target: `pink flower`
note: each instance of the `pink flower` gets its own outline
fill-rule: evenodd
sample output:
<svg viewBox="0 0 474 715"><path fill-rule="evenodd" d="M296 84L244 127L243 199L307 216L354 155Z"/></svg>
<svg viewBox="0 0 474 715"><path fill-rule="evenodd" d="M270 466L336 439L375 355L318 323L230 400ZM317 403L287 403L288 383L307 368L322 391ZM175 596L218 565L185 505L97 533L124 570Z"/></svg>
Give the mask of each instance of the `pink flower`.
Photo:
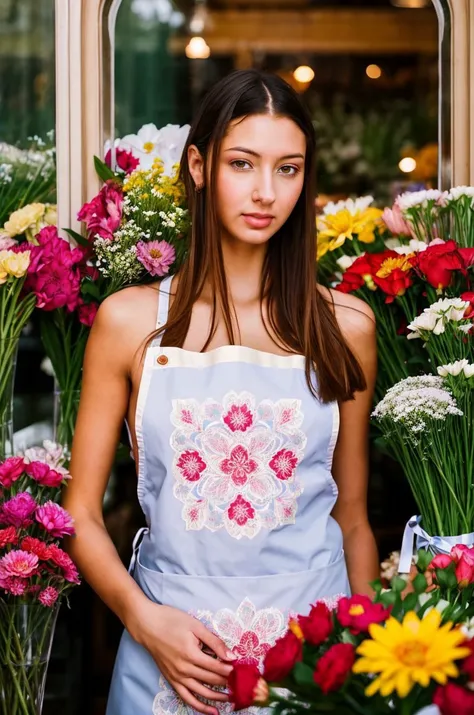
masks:
<svg viewBox="0 0 474 715"><path fill-rule="evenodd" d="M233 520L240 526L242 526L255 517L255 511L250 502L247 501L239 494L236 499L230 504L228 511L229 519Z"/></svg>
<svg viewBox="0 0 474 715"><path fill-rule="evenodd" d="M296 467L298 463L298 459L292 450L282 449L273 456L269 463L270 468L273 470L278 479L283 480L287 480L293 477Z"/></svg>
<svg viewBox="0 0 474 715"><path fill-rule="evenodd" d="M34 291L37 297L37 307L47 311L51 311L59 308L66 307L70 312L74 311L77 306L79 301L80 285L80 277L79 273L58 262L52 262L38 273L34 282Z"/></svg>
<svg viewBox="0 0 474 715"><path fill-rule="evenodd" d="M76 567L69 555L56 545L52 544L49 548L49 559L63 570L64 574L64 578L68 581L76 584L80 583L79 575Z"/></svg>
<svg viewBox="0 0 474 715"><path fill-rule="evenodd" d="M59 596L59 592L55 588L48 586L38 595L38 599L43 606L49 607L53 606L57 600Z"/></svg>
<svg viewBox="0 0 474 715"><path fill-rule="evenodd" d="M98 310L98 304L94 302L87 304L80 304L77 309L79 321L88 327L91 327L92 325Z"/></svg>
<svg viewBox="0 0 474 715"><path fill-rule="evenodd" d="M202 459L198 451L187 450L182 454L177 462L177 466L183 476L187 481L192 482L199 480L202 472L206 469L207 465Z"/></svg>
<svg viewBox="0 0 474 715"><path fill-rule="evenodd" d="M456 578L458 583L458 588L462 589L474 582L474 563L467 557L463 554L460 559L456 566L455 571Z"/></svg>
<svg viewBox="0 0 474 715"><path fill-rule="evenodd" d="M66 535L73 535L75 531L72 518L68 512L60 506L52 501L48 501L41 506L37 508L35 516L37 522L55 538L60 538Z"/></svg>
<svg viewBox="0 0 474 715"><path fill-rule="evenodd" d="M428 567L430 569L442 569L447 568L451 564L453 560L450 555L444 554L437 554L431 561Z"/></svg>
<svg viewBox="0 0 474 715"><path fill-rule="evenodd" d="M141 262L148 272L153 276L163 276L169 272L169 268L175 260L176 253L174 247L165 241L159 241L155 240L147 243L139 241L136 246L137 251L136 253L138 261Z"/></svg>
<svg viewBox="0 0 474 715"><path fill-rule="evenodd" d="M48 464L38 461L34 461L25 465L25 470L30 477L43 486L56 488L60 486L64 478L63 474L60 473L51 468Z"/></svg>
<svg viewBox="0 0 474 715"><path fill-rule="evenodd" d="M393 209L385 208L381 218L391 233L395 235L403 235L410 236L412 233L410 226L404 219L399 205L395 203L392 208Z"/></svg>
<svg viewBox="0 0 474 715"><path fill-rule="evenodd" d="M136 169L139 164L139 159L136 158L132 153L125 150L116 148L116 166L123 170L127 175L131 173ZM111 167L111 149L109 149L106 154L105 158L105 162L107 166Z"/></svg>
<svg viewBox="0 0 474 715"><path fill-rule="evenodd" d="M26 579L10 577L2 577L0 572L0 589L3 589L5 592L14 596L20 596L24 595L28 587L28 583Z"/></svg>
<svg viewBox="0 0 474 715"><path fill-rule="evenodd" d="M450 556L455 563L459 563L459 561L463 558L470 563L474 565L474 548L466 545L460 544L456 544L451 550Z"/></svg>
<svg viewBox="0 0 474 715"><path fill-rule="evenodd" d="M253 414L245 403L244 405L232 405L228 412L223 418L224 423L226 424L232 432L239 431L245 432L252 424L253 420Z"/></svg>
<svg viewBox="0 0 474 715"><path fill-rule="evenodd" d="M9 526L4 529L0 529L0 549L2 549L6 546L12 544L16 544L18 540L18 536L17 531L14 526Z"/></svg>
<svg viewBox="0 0 474 715"><path fill-rule="evenodd" d="M7 235L0 235L0 250L4 250L11 249L17 246L19 242L12 238Z"/></svg>
<svg viewBox="0 0 474 715"><path fill-rule="evenodd" d="M114 238L114 233L119 227L122 219L123 197L122 188L112 181L108 181L102 188L97 196L93 198L91 202L87 203L82 207L77 216L78 220L86 223L87 230L90 236L94 237L97 235L110 240Z"/></svg>
<svg viewBox="0 0 474 715"><path fill-rule="evenodd" d="M234 483L239 486L244 485L247 481L250 474L256 472L258 465L256 461L250 458L248 451L243 445L238 445L231 450L229 458L222 460L220 464L220 468L225 474L229 475Z"/></svg>
<svg viewBox="0 0 474 715"><path fill-rule="evenodd" d="M25 492L21 492L4 503L0 511L0 523L13 526L17 528L25 528L33 523L31 518L37 507L37 503L29 493Z"/></svg>
<svg viewBox="0 0 474 715"><path fill-rule="evenodd" d="M25 470L25 464L23 458L19 457L10 457L3 462L0 466L0 485L4 488L10 488L15 481L22 475Z"/></svg>
<svg viewBox="0 0 474 715"><path fill-rule="evenodd" d="M21 543L21 550L29 552L34 554L41 560L49 560L51 557L50 547L45 542L38 539L30 536L26 536Z"/></svg>
<svg viewBox="0 0 474 715"><path fill-rule="evenodd" d="M0 576L4 578L11 577L27 578L35 573L38 565L38 557L34 554L21 550L12 550L0 559Z"/></svg>

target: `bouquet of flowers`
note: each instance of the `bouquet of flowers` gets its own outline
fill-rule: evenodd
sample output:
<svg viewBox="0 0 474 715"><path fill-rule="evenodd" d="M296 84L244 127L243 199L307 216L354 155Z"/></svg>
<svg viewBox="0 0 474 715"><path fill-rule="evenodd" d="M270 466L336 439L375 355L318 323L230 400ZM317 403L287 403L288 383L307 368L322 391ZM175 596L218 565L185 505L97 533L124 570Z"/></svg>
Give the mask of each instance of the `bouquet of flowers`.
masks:
<svg viewBox="0 0 474 715"><path fill-rule="evenodd" d="M17 210L30 204L38 202L46 203L55 201L56 187L56 175L54 137L54 132L50 131L48 135L46 141L37 136L31 138L28 146L24 149L0 142L0 226L2 226L11 214Z"/></svg>
<svg viewBox="0 0 474 715"><path fill-rule="evenodd" d="M75 534L71 516L58 504L61 488L71 478L64 466L64 456L60 447L46 442L44 448L28 450L24 455L11 457L0 463L0 701L0 714L5 715L38 715L41 711L48 662L59 605L73 586L79 583L78 572L70 558L60 545L63 536Z"/></svg>
<svg viewBox="0 0 474 715"><path fill-rule="evenodd" d="M287 633L268 650L260 668L253 662L235 662L229 681L230 696L236 710L251 706L264 707L273 706L275 714L332 713L339 715L395 715L414 715L427 708L426 713L439 712L443 715L468 715L474 712L474 640L470 640L470 624L474 610L474 550L461 545L454 548L449 556L432 558L426 551L420 551L410 582L398 576L393 578L389 589L384 589L381 582L374 583L375 597L357 595L341 598L332 611L324 601L315 602L308 615L295 615L289 621Z"/></svg>
<svg viewBox="0 0 474 715"><path fill-rule="evenodd" d="M97 269L105 285L105 294L109 295L127 285L150 281L176 271L186 255L188 230L190 225L183 184L179 180L179 160L189 128L170 125L159 130L153 125L146 125L137 133L116 141L114 148L107 151L105 163L95 157L96 170L105 183L99 194L81 208L77 218L85 223L93 264ZM107 165L112 163L115 154L115 171Z"/></svg>

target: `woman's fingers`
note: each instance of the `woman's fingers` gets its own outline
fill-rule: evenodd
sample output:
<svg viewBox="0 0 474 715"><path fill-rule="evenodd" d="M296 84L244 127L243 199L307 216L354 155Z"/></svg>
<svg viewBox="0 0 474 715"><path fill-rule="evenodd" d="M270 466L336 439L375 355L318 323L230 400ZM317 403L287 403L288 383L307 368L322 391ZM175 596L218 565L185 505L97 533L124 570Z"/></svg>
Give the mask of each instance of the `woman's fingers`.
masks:
<svg viewBox="0 0 474 715"><path fill-rule="evenodd" d="M228 702L228 697L227 693L214 690L193 678L183 681L184 686L191 692L200 697L209 700L219 702Z"/></svg>
<svg viewBox="0 0 474 715"><path fill-rule="evenodd" d="M220 715L217 707L209 705L203 703L199 700L189 691L187 687L180 685L176 684L174 687L177 693L183 701L191 707L196 711L205 715Z"/></svg>
<svg viewBox="0 0 474 715"><path fill-rule="evenodd" d="M207 655L198 648L196 655L193 655L193 664L198 667L204 670L218 675L227 679L232 671L233 667L232 664L224 663L214 657Z"/></svg>
<svg viewBox="0 0 474 715"><path fill-rule="evenodd" d="M228 678L217 674L196 666L191 666L189 669L189 677L207 685L213 686L226 687Z"/></svg>

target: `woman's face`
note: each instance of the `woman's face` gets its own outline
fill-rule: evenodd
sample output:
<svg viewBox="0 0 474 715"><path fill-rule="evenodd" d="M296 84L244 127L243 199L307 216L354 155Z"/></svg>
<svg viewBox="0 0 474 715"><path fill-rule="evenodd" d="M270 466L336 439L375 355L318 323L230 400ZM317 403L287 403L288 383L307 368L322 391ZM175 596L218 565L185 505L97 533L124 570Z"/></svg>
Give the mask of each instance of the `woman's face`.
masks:
<svg viewBox="0 0 474 715"><path fill-rule="evenodd" d="M266 115L253 115L241 120L236 120L231 123L229 130L222 143L217 168L217 212L223 231L223 240L258 245L267 242L287 220L296 204L303 188L306 145L306 139L300 128L289 118Z"/></svg>

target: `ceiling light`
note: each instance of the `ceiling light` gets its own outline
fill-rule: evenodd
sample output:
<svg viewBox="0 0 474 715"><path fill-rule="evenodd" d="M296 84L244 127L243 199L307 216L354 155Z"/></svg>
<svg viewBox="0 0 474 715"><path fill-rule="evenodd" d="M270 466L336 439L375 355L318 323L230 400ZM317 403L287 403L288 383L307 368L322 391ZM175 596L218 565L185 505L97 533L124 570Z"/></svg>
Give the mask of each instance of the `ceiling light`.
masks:
<svg viewBox="0 0 474 715"><path fill-rule="evenodd" d="M188 58L193 59L205 59L209 57L211 53L210 48L206 42L203 37L197 36L193 36L189 41L189 42L185 49L185 53Z"/></svg>
<svg viewBox="0 0 474 715"><path fill-rule="evenodd" d="M391 4L396 7L402 8L415 9L419 9L427 7L432 4L432 0L391 0Z"/></svg>
<svg viewBox="0 0 474 715"><path fill-rule="evenodd" d="M305 65L301 65L294 70L293 75L295 80L301 83L307 83L311 82L314 78L315 74L311 67Z"/></svg>
<svg viewBox="0 0 474 715"><path fill-rule="evenodd" d="M376 79L380 78L382 74L382 70L381 69L378 65L374 64L369 64L371 65L367 66L366 71L367 76L371 79Z"/></svg>
<svg viewBox="0 0 474 715"><path fill-rule="evenodd" d="M405 173L410 173L414 171L417 165L417 163L415 159L411 157L405 157L400 161L398 167L399 165L400 170Z"/></svg>

